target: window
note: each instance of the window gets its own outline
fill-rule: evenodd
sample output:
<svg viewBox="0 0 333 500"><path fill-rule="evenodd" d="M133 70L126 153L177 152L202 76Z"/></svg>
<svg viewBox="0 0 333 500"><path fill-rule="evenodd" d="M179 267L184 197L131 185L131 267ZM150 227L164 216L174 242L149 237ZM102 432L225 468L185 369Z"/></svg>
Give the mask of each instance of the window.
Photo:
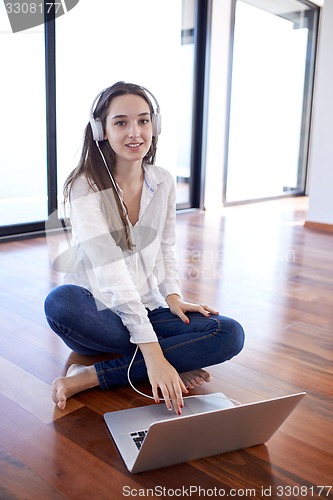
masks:
<svg viewBox="0 0 333 500"><path fill-rule="evenodd" d="M1 90L0 97L1 119L0 123L1 131L0 167L1 171L0 196L0 225L4 234L12 226L20 224L29 224L38 221L44 221L48 215L46 147L45 72L44 32L43 26L13 34L11 30L3 2L0 2L0 44Z"/></svg>
<svg viewBox="0 0 333 500"><path fill-rule="evenodd" d="M237 0L236 4L232 74L230 122L229 128L225 199L227 203L304 193L305 185L315 52L316 30L318 18L318 9L307 2L292 0L267 2L260 0Z"/></svg>
<svg viewBox="0 0 333 500"><path fill-rule="evenodd" d="M197 84L198 75L204 71L202 52L205 48L206 16L202 14L211 0L171 0L160 2L157 9L155 0L124 0L120 2L80 0L72 10L45 25L12 34L3 3L0 3L0 33L2 78L1 109L1 130L3 139L0 154L1 181L0 190L0 238L44 230L44 224L50 212L56 209L62 199L62 190L65 179L78 163L84 129L89 120L90 107L96 95L104 88L119 80L132 81L149 89L158 99L162 117L162 133L160 137L156 163L172 172L177 183L177 201L180 208L196 206L201 187L200 181L202 126L203 80ZM205 29L198 30L198 23Z"/></svg>
<svg viewBox="0 0 333 500"><path fill-rule="evenodd" d="M58 19L56 24L57 124L58 193L60 198L64 180L77 163L84 129L89 120L90 107L96 95L103 89L120 80L136 83L148 88L156 97L159 103L162 117L162 133L159 139L156 163L172 172L177 182L177 201L183 206L190 206L189 191L191 163L192 119L194 66L194 0L160 2L157 10L155 0L146 0L140 3L135 0L125 0L111 3L107 0L100 0L98 6L86 0L81 0L72 14Z"/></svg>

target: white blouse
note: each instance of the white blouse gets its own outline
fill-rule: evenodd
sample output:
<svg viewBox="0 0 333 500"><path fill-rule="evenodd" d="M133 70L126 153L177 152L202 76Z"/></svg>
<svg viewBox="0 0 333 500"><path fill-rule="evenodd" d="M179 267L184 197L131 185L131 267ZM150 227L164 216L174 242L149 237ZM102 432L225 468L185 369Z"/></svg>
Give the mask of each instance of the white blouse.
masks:
<svg viewBox="0 0 333 500"><path fill-rule="evenodd" d="M72 229L72 251L74 255L70 269L65 278L65 282L80 285L91 291L95 298L98 309L110 308L119 316L129 332L131 342L136 343L156 342L158 340L147 315L147 309L152 310L160 306L167 307L165 299L167 295L175 293L181 296L180 284L174 255L176 202L174 179L168 171L156 166L144 165L144 180L140 204L139 218L134 227L127 218L134 250L122 249L116 242L119 231L124 231L112 190L102 193L92 191L84 175L76 180L71 190L70 213ZM112 207L112 228L110 232L101 204L101 195L106 195Z"/></svg>

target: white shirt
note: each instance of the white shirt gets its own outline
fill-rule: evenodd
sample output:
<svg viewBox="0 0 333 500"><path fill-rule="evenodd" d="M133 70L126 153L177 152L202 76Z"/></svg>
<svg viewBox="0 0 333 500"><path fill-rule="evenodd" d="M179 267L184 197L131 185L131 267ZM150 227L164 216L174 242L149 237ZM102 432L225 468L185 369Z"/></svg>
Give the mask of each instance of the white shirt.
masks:
<svg viewBox="0 0 333 500"><path fill-rule="evenodd" d="M175 293L181 296L180 284L174 255L176 202L174 179L168 171L157 166L145 165L143 187L141 197L138 222L133 226L128 219L132 241L134 245L133 251L116 244L117 237L123 229L112 190L102 192L93 192L84 176L76 180L71 190L70 215L72 227L72 248L74 255L70 271L65 278L65 282L79 285L89 289L94 296L99 309L106 307L117 313L128 330L133 343L157 342L157 337L148 318L146 309L152 310L160 306L168 307L164 299L170 294ZM112 226L111 234L101 204L101 197L106 195L111 206Z"/></svg>

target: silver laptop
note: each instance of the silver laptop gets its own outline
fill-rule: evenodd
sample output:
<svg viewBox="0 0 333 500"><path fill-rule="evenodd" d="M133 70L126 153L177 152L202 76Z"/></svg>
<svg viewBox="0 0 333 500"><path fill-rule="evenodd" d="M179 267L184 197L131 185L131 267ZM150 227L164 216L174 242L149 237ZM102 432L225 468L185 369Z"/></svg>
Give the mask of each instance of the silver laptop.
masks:
<svg viewBox="0 0 333 500"><path fill-rule="evenodd" d="M172 465L265 443L273 435L299 403L304 396L305 392L263 401L235 406L223 393L216 393L198 396L191 396L184 398L184 406L181 417L167 410L164 403L105 413L104 418L113 439L130 473L136 473Z"/></svg>

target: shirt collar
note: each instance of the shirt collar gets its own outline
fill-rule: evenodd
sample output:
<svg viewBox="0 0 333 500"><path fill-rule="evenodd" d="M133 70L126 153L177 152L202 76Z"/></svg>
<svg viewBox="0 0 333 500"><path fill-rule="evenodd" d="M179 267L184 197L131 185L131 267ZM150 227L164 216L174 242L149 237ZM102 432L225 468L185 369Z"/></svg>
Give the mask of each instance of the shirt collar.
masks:
<svg viewBox="0 0 333 500"><path fill-rule="evenodd" d="M161 170L157 168L153 165L149 165L143 164L144 174L144 180L142 193L141 198L139 218L140 219L150 203L155 193L158 188L158 185L162 183L165 179L165 178Z"/></svg>
<svg viewBox="0 0 333 500"><path fill-rule="evenodd" d="M157 168L153 165L144 164L143 166L144 172L144 190L147 190L153 195L157 188L159 184L163 182L165 178L161 170Z"/></svg>

